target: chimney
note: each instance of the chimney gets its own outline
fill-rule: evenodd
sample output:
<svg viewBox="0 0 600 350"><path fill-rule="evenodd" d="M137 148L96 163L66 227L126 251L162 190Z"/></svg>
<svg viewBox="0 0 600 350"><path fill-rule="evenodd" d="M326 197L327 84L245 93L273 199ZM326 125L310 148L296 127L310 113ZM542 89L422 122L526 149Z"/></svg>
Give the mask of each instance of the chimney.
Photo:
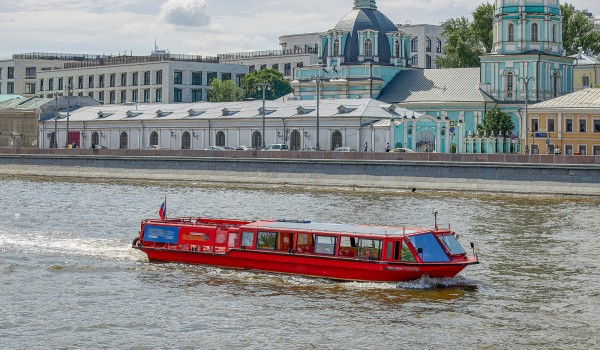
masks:
<svg viewBox="0 0 600 350"><path fill-rule="evenodd" d="M579 47L578 50L578 59L582 59L583 52L583 48L581 47Z"/></svg>

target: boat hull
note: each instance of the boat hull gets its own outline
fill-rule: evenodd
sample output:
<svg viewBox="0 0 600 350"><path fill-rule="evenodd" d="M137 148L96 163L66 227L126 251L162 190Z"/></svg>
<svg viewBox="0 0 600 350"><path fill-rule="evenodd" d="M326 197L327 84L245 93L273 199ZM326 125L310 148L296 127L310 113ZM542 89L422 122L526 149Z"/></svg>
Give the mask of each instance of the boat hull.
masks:
<svg viewBox="0 0 600 350"><path fill-rule="evenodd" d="M414 280L424 276L446 278L452 278L469 265L477 263L477 260L470 259L460 262L433 264L384 262L361 259L344 259L298 254L265 252L234 249L222 254L207 252L196 252L137 246L133 246L147 254L149 261L154 262L171 262L215 266L219 267L280 273L347 281L396 282Z"/></svg>

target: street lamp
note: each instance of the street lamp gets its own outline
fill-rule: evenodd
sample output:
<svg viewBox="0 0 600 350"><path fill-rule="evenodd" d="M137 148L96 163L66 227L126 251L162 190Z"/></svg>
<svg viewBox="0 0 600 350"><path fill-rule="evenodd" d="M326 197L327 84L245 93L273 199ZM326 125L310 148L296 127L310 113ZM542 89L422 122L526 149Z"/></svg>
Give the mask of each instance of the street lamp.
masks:
<svg viewBox="0 0 600 350"><path fill-rule="evenodd" d="M257 83L257 87L259 91L262 91L262 100L263 104L262 109L262 148L265 149L266 147L265 141L266 135L265 127L266 113L266 109L265 105L266 99L266 91L271 89L271 88L270 84L266 82L261 82L263 83Z"/></svg>
<svg viewBox="0 0 600 350"><path fill-rule="evenodd" d="M535 77L531 77L528 76L524 77L519 77L517 78L525 84L525 153L529 155L528 134L528 130L527 132L528 126L528 101L529 91L528 86L530 81L535 81Z"/></svg>
<svg viewBox="0 0 600 350"><path fill-rule="evenodd" d="M71 92L73 88L71 84L68 84L67 87L67 111L66 130L66 145L65 143L66 148L68 148L69 142L69 132L70 104L70 100Z"/></svg>

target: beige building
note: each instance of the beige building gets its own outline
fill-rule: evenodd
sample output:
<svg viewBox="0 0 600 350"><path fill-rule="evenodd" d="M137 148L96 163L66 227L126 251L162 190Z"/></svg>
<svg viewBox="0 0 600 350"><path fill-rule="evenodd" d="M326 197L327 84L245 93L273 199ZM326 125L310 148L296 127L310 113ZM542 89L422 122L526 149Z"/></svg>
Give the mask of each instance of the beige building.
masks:
<svg viewBox="0 0 600 350"><path fill-rule="evenodd" d="M579 53L568 57L574 58L573 85L573 91L579 91L587 88L600 86L600 61L592 56L591 52L584 53L582 48L580 48Z"/></svg>
<svg viewBox="0 0 600 350"><path fill-rule="evenodd" d="M600 155L600 88L589 88L530 106L527 117L528 130L527 135L527 141L534 153L555 154L559 150L561 154L570 155Z"/></svg>

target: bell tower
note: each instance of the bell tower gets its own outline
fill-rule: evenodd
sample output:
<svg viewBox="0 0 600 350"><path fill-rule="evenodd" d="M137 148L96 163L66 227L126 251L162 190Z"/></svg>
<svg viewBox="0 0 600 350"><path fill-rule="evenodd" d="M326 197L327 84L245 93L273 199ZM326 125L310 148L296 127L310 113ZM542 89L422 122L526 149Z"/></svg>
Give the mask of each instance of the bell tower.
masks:
<svg viewBox="0 0 600 350"><path fill-rule="evenodd" d="M355 0L354 3L354 9L377 9L376 0Z"/></svg>

